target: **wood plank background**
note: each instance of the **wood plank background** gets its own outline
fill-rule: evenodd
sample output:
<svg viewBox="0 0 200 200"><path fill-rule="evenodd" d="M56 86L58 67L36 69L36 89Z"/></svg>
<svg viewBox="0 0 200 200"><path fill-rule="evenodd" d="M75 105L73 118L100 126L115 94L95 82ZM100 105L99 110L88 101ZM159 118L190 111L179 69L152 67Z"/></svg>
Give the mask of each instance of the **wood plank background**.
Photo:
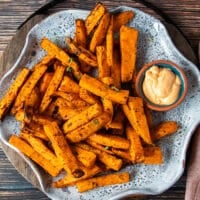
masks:
<svg viewBox="0 0 200 200"><path fill-rule="evenodd" d="M198 42L200 39L200 0L164 0L166 1L149 0L149 2L160 9L169 19L173 21L185 36L190 43L194 51L197 52ZM7 45L11 39L15 34L18 28L25 19L30 15L47 2L47 0L31 0L27 1L21 0L13 1L15 0L0 0L0 57L1 57L6 48ZM35 188L22 177L18 173L14 168L9 162L2 151L0 150L0 200L37 199L48 199L39 190ZM162 195L154 196L145 198L151 200L159 200L163 199L174 200L180 200L184 199L185 189L185 173L183 177L178 181L178 183ZM76 8L89 9L93 7L96 1L71 0L71 7ZM110 3L112 1L101 1L110 6L113 4L118 5L129 5L124 1L117 1ZM63 8L63 3L62 6L57 5L49 11L50 13Z"/></svg>
<svg viewBox="0 0 200 200"><path fill-rule="evenodd" d="M198 40L200 39L200 0L169 0L161 1L153 0L149 0L145 2L151 3L157 7L176 24L179 29L183 32L186 37L190 42L194 50L197 51ZM0 56L4 50L5 50L6 46L22 22L31 14L47 2L49 0L31 0L27 1L21 0L0 0ZM84 3L88 1L78 0L74 0L73 8L77 6L81 8L92 8L92 4ZM125 1L119 1L118 5L124 5ZM103 2L108 2L107 0Z"/></svg>

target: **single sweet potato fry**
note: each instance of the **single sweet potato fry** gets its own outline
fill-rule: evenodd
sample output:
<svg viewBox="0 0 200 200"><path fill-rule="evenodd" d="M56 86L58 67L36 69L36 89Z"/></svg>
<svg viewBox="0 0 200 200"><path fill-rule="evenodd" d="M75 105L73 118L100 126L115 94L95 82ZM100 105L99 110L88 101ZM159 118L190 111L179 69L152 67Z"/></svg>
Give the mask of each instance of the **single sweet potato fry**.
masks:
<svg viewBox="0 0 200 200"><path fill-rule="evenodd" d="M128 104L128 106L130 110L132 118L132 121L130 121L131 124L135 130L138 135L148 144L152 144L152 141L150 133L149 128L144 110L143 100L139 97L129 97Z"/></svg>
<svg viewBox="0 0 200 200"><path fill-rule="evenodd" d="M89 48L90 51L94 53L96 51L96 47L100 45L102 45L104 38L105 40L107 30L110 22L110 15L108 12L104 14L95 30L93 35L90 41Z"/></svg>
<svg viewBox="0 0 200 200"><path fill-rule="evenodd" d="M103 4L99 2L100 3L97 3L93 10L90 13L87 17L85 21L85 25L87 34L88 36L93 30L98 23L99 21L106 11L106 9Z"/></svg>
<svg viewBox="0 0 200 200"><path fill-rule="evenodd" d="M110 68L107 64L106 49L106 47L104 46L98 46L96 47L96 51L98 66L98 78L100 79L104 77L109 77L110 75Z"/></svg>
<svg viewBox="0 0 200 200"><path fill-rule="evenodd" d="M68 174L64 177L57 181L52 184L53 187L56 188L63 188L71 185L76 183L77 182L81 180L83 180L87 178L93 177L94 176L102 171L100 167L96 165L95 165L91 168L82 167L84 171L84 175L78 178L75 177L70 174Z"/></svg>
<svg viewBox="0 0 200 200"><path fill-rule="evenodd" d="M114 23L113 28L115 32L118 31L119 31L120 27L123 25L125 25L133 19L135 15L133 11L123 11L125 12L121 12L119 13L114 15Z"/></svg>
<svg viewBox="0 0 200 200"><path fill-rule="evenodd" d="M110 100L113 102L121 104L125 104L127 101L129 95L129 91L127 90L119 90L118 88L114 87L115 88L110 88L105 84L98 80L93 77L90 76L86 74L84 74L81 79L79 83L80 86L86 89L92 93L103 98L105 98Z"/></svg>
<svg viewBox="0 0 200 200"><path fill-rule="evenodd" d="M101 176L88 179L77 182L76 185L78 189L79 192L84 192L93 189L97 187L102 187L107 185L120 184L124 183L129 182L130 178L130 176L128 172L124 172L116 174L103 175Z"/></svg>
<svg viewBox="0 0 200 200"><path fill-rule="evenodd" d="M107 31L106 38L106 49L107 65L111 68L113 65L113 60L114 58L113 59L114 54L113 56L114 44L114 30L113 32L114 20L113 15L111 15L110 23Z"/></svg>
<svg viewBox="0 0 200 200"><path fill-rule="evenodd" d="M76 19L75 22L75 33L76 43L79 45L84 46L82 47L86 48L87 42L87 35L86 30L85 23L83 19Z"/></svg>
<svg viewBox="0 0 200 200"><path fill-rule="evenodd" d="M87 123L70 132L67 133L66 136L69 141L75 143L75 142L79 142L87 138L93 133L99 130L104 127L104 126L108 121L110 118L108 114L104 112L100 116L96 117Z"/></svg>
<svg viewBox="0 0 200 200"><path fill-rule="evenodd" d="M177 122L173 121L165 121L161 123L154 127L151 131L152 140L155 141L163 137L170 135L174 133L178 130L179 126Z"/></svg>
<svg viewBox="0 0 200 200"><path fill-rule="evenodd" d="M97 143L105 146L117 148L122 149L129 149L129 145L130 145L128 140L119 136L108 134L99 133L95 133L93 134L88 138L91 140Z"/></svg>
<svg viewBox="0 0 200 200"><path fill-rule="evenodd" d="M74 130L75 129L87 123L94 118L98 116L102 113L102 106L98 104L93 104L95 105L92 105L81 112L68 120L63 124L63 129L65 133L67 133Z"/></svg>
<svg viewBox="0 0 200 200"><path fill-rule="evenodd" d="M111 67L111 77L112 77L114 81L113 85L117 87L117 88L121 88L121 66L120 55L119 50L115 48L113 51L113 65Z"/></svg>
<svg viewBox="0 0 200 200"><path fill-rule="evenodd" d="M120 29L120 42L121 60L121 80L123 83L126 82L131 81L134 73L135 73L135 68L136 68L135 64L136 62L137 48L137 44L139 32L136 29L122 25Z"/></svg>
<svg viewBox="0 0 200 200"><path fill-rule="evenodd" d="M0 101L0 119L1 121L3 117L9 109L11 105L17 96L18 93L21 87L25 81L30 72L31 71L27 68L23 68L17 76L15 80L10 87L4 96Z"/></svg>
<svg viewBox="0 0 200 200"><path fill-rule="evenodd" d="M144 152L143 147L141 143L139 135L138 135L132 127L128 126L126 129L126 133L127 137L130 142L130 145L129 152L131 156L131 159L133 163L136 162L136 163L141 162L145 161L144 160Z"/></svg>

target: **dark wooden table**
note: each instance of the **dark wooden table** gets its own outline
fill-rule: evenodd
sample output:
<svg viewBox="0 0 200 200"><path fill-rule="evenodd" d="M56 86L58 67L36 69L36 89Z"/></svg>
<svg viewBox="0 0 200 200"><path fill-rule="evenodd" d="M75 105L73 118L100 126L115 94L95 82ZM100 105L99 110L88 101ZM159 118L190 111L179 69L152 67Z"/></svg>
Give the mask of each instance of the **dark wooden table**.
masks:
<svg viewBox="0 0 200 200"><path fill-rule="evenodd" d="M191 46L195 53L197 53L198 42L200 39L200 0L169 0L165 1L149 0L150 3L158 8L168 19L173 21L173 22L184 35L189 42ZM47 0L31 0L27 1L21 0L13 1L15 0L0 0L0 58L5 50L7 45L11 39L15 34L18 28L27 18L29 16L37 10L47 2ZM48 199L39 190L35 188L22 177L14 168L10 163L1 149L0 150L0 199L2 200L35 199ZM161 195L157 196L148 197L144 199L160 200L162 199L173 200L180 200L184 199L185 189L186 171L179 181L170 189ZM89 4L82 0L74 0L71 7L77 7L78 4L80 8L84 9L93 7L93 5ZM127 2L125 1L119 1L119 5ZM108 1L102 1L105 2L110 2Z"/></svg>

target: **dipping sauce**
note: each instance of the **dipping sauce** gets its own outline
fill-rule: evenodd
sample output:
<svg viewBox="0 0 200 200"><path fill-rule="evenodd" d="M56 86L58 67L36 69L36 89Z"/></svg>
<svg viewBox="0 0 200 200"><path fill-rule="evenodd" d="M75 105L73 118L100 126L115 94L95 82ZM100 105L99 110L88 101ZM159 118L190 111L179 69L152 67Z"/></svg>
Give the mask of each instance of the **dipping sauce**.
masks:
<svg viewBox="0 0 200 200"><path fill-rule="evenodd" d="M178 98L180 91L181 85L181 81L179 77L169 69L167 68L161 68L157 66L153 65L150 69L146 71L144 80L142 85L144 94L146 97L148 99L153 103L160 105L169 105L175 102Z"/></svg>

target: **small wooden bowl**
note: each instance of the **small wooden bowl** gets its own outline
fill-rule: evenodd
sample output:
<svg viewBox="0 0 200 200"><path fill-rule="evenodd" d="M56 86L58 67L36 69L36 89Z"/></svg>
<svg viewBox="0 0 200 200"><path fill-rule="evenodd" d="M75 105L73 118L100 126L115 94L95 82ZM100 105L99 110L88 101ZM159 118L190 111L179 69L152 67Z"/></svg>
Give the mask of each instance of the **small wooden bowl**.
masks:
<svg viewBox="0 0 200 200"><path fill-rule="evenodd" d="M187 93L188 89L188 82L185 74L183 70L176 64L170 61L166 60L157 60L149 63L148 63L142 67L138 74L136 78L135 86L137 94L141 97L143 98L143 99L146 103L147 107L148 107L153 110L160 111L167 111L172 109L178 106L184 99ZM175 102L169 105L160 105L153 103L145 96L143 91L142 86L145 76L146 71L152 66L155 65L162 68L167 68L169 69L179 77L181 81L181 87L178 98L177 99Z"/></svg>

